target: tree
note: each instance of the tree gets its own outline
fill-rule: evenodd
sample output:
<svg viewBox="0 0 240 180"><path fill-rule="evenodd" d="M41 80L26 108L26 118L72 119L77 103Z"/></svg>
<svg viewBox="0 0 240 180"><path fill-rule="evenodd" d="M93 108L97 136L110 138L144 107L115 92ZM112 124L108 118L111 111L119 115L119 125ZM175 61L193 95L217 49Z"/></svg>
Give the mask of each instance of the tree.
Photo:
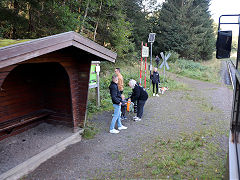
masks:
<svg viewBox="0 0 240 180"><path fill-rule="evenodd" d="M137 47L139 47L141 46L141 42L144 41L146 42L148 37L149 31L150 33L149 28L150 28L148 18L147 20L148 13L143 11L144 9L143 5L141 0L125 0L124 3L124 9L127 19L132 25L133 29L132 30L132 37L133 41Z"/></svg>
<svg viewBox="0 0 240 180"><path fill-rule="evenodd" d="M177 52L183 57L190 59L197 60L203 59L204 60L210 59L214 50L214 36L211 17L208 9L210 0L167 0L163 3L162 8L159 12L158 20L159 24L155 29L158 34L156 40L159 45L159 51L165 51L172 50Z"/></svg>

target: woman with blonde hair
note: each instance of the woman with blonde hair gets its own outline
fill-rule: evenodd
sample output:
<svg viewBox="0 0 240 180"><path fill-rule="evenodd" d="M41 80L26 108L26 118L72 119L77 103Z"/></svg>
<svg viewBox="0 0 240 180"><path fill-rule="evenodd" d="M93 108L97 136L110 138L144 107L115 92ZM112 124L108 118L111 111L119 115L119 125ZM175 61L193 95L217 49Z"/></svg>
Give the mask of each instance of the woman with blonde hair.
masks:
<svg viewBox="0 0 240 180"><path fill-rule="evenodd" d="M148 94L144 88L138 84L135 80L131 79L129 82L129 85L132 90L133 90L132 94L130 98L132 102L137 102L137 116L135 117L134 118L135 121L141 121L141 120L143 113L145 102L146 102L148 98Z"/></svg>

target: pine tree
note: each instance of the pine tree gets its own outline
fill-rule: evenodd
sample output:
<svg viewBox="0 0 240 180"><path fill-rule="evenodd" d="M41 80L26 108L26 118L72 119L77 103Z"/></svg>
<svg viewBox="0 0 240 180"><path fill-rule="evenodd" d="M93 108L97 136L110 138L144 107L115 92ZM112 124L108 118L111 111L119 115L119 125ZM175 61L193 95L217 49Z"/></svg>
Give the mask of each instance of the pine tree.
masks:
<svg viewBox="0 0 240 180"><path fill-rule="evenodd" d="M160 10L158 20L159 26L155 27L155 30L158 34L156 41L157 41L159 47L158 51L165 51L172 50L180 54L181 56L189 59L198 60L202 59L203 60L210 59L214 50L214 37L211 18L210 14L208 10L210 0L168 0L162 5L162 9Z"/></svg>

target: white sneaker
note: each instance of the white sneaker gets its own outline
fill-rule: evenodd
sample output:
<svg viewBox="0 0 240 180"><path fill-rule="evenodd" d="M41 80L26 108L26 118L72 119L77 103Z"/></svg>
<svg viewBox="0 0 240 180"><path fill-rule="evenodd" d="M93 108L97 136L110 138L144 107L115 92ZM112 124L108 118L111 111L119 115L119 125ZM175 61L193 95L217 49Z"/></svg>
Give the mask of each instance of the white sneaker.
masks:
<svg viewBox="0 0 240 180"><path fill-rule="evenodd" d="M141 118L135 118L137 119L133 119L136 121L141 121Z"/></svg>
<svg viewBox="0 0 240 180"><path fill-rule="evenodd" d="M135 116L133 118L134 120L138 118L139 117Z"/></svg>
<svg viewBox="0 0 240 180"><path fill-rule="evenodd" d="M111 132L109 133L115 134L119 133L119 131L115 129L113 129L109 131Z"/></svg>
<svg viewBox="0 0 240 180"><path fill-rule="evenodd" d="M156 94L157 97L160 97L158 96L160 95Z"/></svg>
<svg viewBox="0 0 240 180"><path fill-rule="evenodd" d="M118 127L118 130L124 130L128 128L122 125L121 127Z"/></svg>
<svg viewBox="0 0 240 180"><path fill-rule="evenodd" d="M155 96L155 93L153 93L153 96Z"/></svg>

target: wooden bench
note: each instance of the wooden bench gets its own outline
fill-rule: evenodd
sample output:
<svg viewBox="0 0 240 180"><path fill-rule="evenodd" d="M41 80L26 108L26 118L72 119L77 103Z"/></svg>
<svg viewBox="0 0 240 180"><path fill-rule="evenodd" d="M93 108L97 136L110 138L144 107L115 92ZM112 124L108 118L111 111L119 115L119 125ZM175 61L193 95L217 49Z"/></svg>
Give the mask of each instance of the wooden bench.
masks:
<svg viewBox="0 0 240 180"><path fill-rule="evenodd" d="M10 131L14 128L21 125L28 123L32 121L38 120L38 119L46 117L51 114L51 112L47 110L39 110L41 111L36 111L27 115L13 119L3 122L0 123L0 132L6 131Z"/></svg>

